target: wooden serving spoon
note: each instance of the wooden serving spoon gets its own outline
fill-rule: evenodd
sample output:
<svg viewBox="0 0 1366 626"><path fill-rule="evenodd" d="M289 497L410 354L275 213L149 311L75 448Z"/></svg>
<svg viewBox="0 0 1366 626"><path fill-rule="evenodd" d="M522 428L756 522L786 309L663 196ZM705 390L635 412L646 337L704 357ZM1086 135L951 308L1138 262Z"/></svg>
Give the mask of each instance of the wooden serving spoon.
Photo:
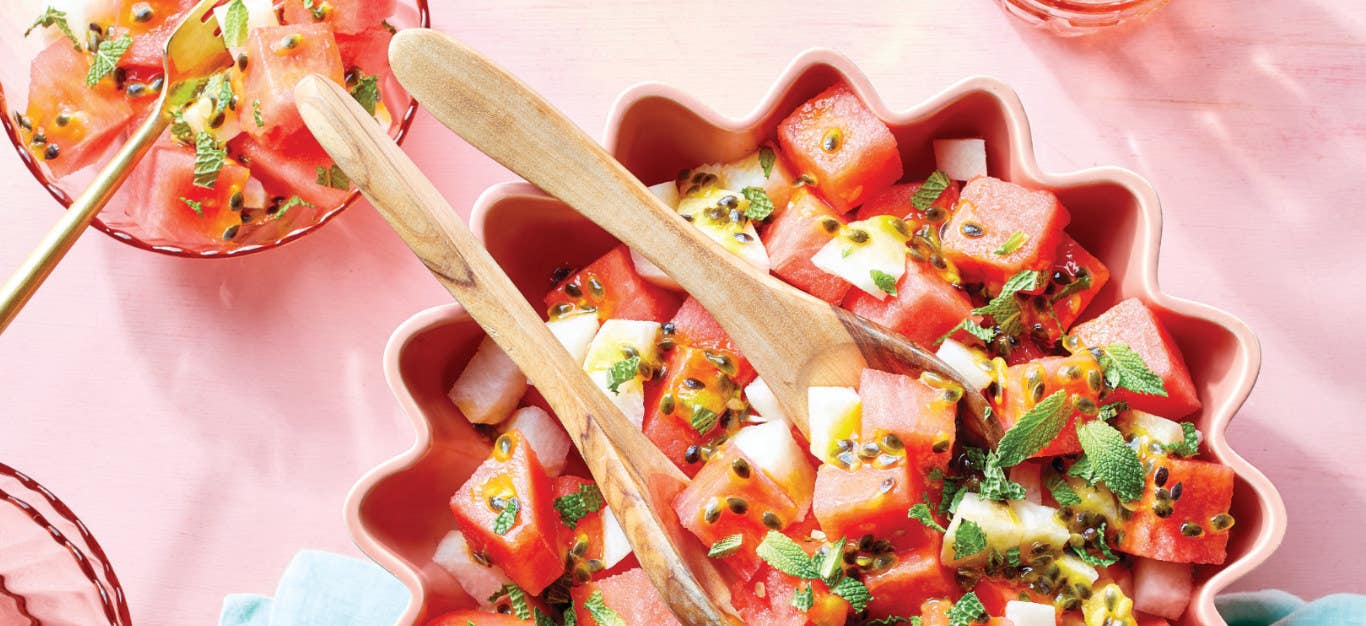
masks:
<svg viewBox="0 0 1366 626"><path fill-rule="evenodd" d="M390 62L396 77L432 115L487 155L564 202L663 269L712 313L751 362L804 434L808 435L807 388L814 385L856 385L862 370L868 366L895 371L932 371L972 390L958 373L930 352L894 332L787 285L722 249L655 197L633 175L571 121L523 83L475 51L437 31L413 29L397 33L390 46ZM969 434L993 447L1002 435L1002 425L988 412L984 396L968 391L961 402Z"/></svg>
<svg viewBox="0 0 1366 626"><path fill-rule="evenodd" d="M343 88L322 77L312 75L295 86L296 103L305 122L318 141L433 274L528 377L551 406L576 443L612 511L618 518L642 566L680 621L696 626L740 623L729 603L730 595L722 577L695 538L681 526L669 503L689 480L602 393L556 339L532 307L443 197L364 109Z"/></svg>

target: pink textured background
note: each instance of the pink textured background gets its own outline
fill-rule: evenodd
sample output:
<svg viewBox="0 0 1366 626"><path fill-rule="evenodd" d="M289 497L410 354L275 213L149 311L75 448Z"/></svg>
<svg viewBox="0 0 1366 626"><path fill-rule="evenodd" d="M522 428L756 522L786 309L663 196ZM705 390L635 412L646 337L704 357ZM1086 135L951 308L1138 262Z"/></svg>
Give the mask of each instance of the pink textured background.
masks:
<svg viewBox="0 0 1366 626"><path fill-rule="evenodd" d="M1213 303L1243 317L1262 337L1266 357L1261 382L1233 428L1233 444L1279 485L1291 513L1290 531L1281 552L1239 588L1277 586L1311 597L1334 591L1366 592L1366 566L1358 521L1366 518L1364 387L1352 364L1366 349L1359 326L1366 313L1359 272L1366 217L1357 188L1366 162L1366 4L1328 0L1276 0L1250 8L1244 0L1178 0L1145 25L1085 41L1055 39L1016 24L991 2L869 1L856 11L771 1L674 3L513 1L470 3L434 1L435 24L504 63L596 134L616 93L639 80L667 80L736 117L749 111L791 57L812 44L837 48L859 63L891 107L907 107L968 74L994 74L1016 87L1030 112L1040 163L1052 171L1109 163L1133 168L1153 181L1166 203L1162 284L1168 292ZM226 592L268 592L291 555L304 546L356 554L341 524L341 500L363 471L409 445L411 432L384 385L378 356L388 335L408 315L447 298L371 209L362 204L317 234L273 253L229 261L186 261L139 252L93 232L83 240L0 342L0 458L44 481L76 508L107 548L130 594L135 619L144 624L211 623ZM466 207L487 184L511 177L422 115L408 147L456 206ZM54 219L56 207L7 151L0 158L0 270L9 271Z"/></svg>

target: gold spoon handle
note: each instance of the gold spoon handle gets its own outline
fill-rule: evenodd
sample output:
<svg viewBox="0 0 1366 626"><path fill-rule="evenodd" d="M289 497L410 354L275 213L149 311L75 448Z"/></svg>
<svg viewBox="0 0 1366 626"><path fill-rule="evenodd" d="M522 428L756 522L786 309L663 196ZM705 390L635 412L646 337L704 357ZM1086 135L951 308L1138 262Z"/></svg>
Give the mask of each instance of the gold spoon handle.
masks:
<svg viewBox="0 0 1366 626"><path fill-rule="evenodd" d="M75 199L69 208L33 251L0 289L0 334L5 330L74 244L76 240L124 182L133 168L169 124L164 115L154 114L137 129L134 134L118 151L110 163L104 166L89 187Z"/></svg>

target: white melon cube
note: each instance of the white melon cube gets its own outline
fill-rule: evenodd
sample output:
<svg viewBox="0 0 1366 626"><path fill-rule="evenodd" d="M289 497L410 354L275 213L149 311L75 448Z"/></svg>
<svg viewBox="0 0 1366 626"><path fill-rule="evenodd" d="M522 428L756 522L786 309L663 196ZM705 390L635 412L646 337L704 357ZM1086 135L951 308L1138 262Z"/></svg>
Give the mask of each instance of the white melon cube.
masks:
<svg viewBox="0 0 1366 626"><path fill-rule="evenodd" d="M797 506L801 518L811 504L815 486L816 472L809 462L805 453L794 438L787 421L774 421L741 429L730 439L738 450L753 464L754 468L761 470L776 483Z"/></svg>
<svg viewBox="0 0 1366 626"><path fill-rule="evenodd" d="M659 359L658 340L661 326L658 322L632 320L610 319L603 323L590 343L584 362L584 369L590 372L607 370L614 364L633 355L639 357L642 363L657 363Z"/></svg>
<svg viewBox="0 0 1366 626"><path fill-rule="evenodd" d="M1055 626L1057 618L1057 611L1054 606L1045 604L1014 600L1008 602L1005 608L1004 617L1011 622L1012 626Z"/></svg>
<svg viewBox="0 0 1366 626"><path fill-rule="evenodd" d="M1189 564L1163 562L1137 556L1134 568L1134 605L1138 610L1173 620L1179 619L1189 605L1193 586L1193 566Z"/></svg>
<svg viewBox="0 0 1366 626"><path fill-rule="evenodd" d="M475 560L472 556L470 547L462 533L456 530L447 534L438 545L432 558L433 562L451 575L463 590L483 606L488 607L492 605L486 600L511 581L497 565L485 565Z"/></svg>
<svg viewBox="0 0 1366 626"><path fill-rule="evenodd" d="M880 300L887 297L905 272L907 257L906 243L909 239L909 233L900 218L884 215L848 224L842 228L840 234L819 250L811 259L813 265L828 273L839 277Z"/></svg>
<svg viewBox="0 0 1366 626"><path fill-rule="evenodd" d="M761 378L757 378L744 388L744 395L753 410L767 421L783 421L791 424L791 420L766 382Z"/></svg>
<svg viewBox="0 0 1366 626"><path fill-rule="evenodd" d="M1178 422L1138 410L1130 410L1117 421L1120 430L1140 442L1140 450L1147 448L1149 444L1168 445L1184 442L1184 431Z"/></svg>
<svg viewBox="0 0 1366 626"><path fill-rule="evenodd" d="M243 197L244 207L254 209L263 209L268 208L270 201L270 197L265 190L263 183L254 176L249 178L243 190Z"/></svg>
<svg viewBox="0 0 1366 626"><path fill-rule="evenodd" d="M620 523L613 512L607 507L602 508L603 555L604 566L609 569L621 562L624 558L632 553L632 548Z"/></svg>
<svg viewBox="0 0 1366 626"><path fill-rule="evenodd" d="M951 339L945 339L935 354L954 370L959 373L966 382L978 391L982 391L993 381L987 367L982 364L989 363L984 356L979 354L967 346Z"/></svg>
<svg viewBox="0 0 1366 626"><path fill-rule="evenodd" d="M586 312L549 320L546 324L556 338L566 349L576 364L582 365L588 353L590 344L599 330L599 322L595 312Z"/></svg>
<svg viewBox="0 0 1366 626"><path fill-rule="evenodd" d="M529 406L517 410L503 425L502 431L518 430L535 453L538 460L550 476L558 476L563 470L573 445L568 434L558 420L539 407Z"/></svg>
<svg viewBox="0 0 1366 626"><path fill-rule="evenodd" d="M527 390L526 378L516 365L491 338L485 337L460 375L449 390L448 395L460 411L472 424L499 424L509 417Z"/></svg>
<svg viewBox="0 0 1366 626"><path fill-rule="evenodd" d="M974 564L985 561L992 548L1002 553L1020 546L1023 535L1022 529L1010 507L1004 504L983 499L975 493L966 493L957 506L954 517L946 530L940 559L947 565L955 567ZM988 549L960 558L955 558L955 545L958 531L966 519L977 524L982 530L987 542Z"/></svg>
<svg viewBox="0 0 1366 626"><path fill-rule="evenodd" d="M615 391L610 388L607 369L587 372L590 378L598 388L602 390L613 404L619 409L629 422L639 429L643 429L643 425L645 396L642 381L639 377L620 383Z"/></svg>
<svg viewBox="0 0 1366 626"><path fill-rule="evenodd" d="M731 212L744 213L751 203L741 192L713 185L709 185L685 194L680 200L676 210L704 234L730 252L739 256L763 272L768 272L771 267L770 259L758 235L752 220L745 219L738 222L731 220Z"/></svg>
<svg viewBox="0 0 1366 626"><path fill-rule="evenodd" d="M821 461L833 463L838 452L837 443L842 440L854 438L861 430L861 400L856 390L850 387L836 387L814 386L808 388L808 416L810 452Z"/></svg>
<svg viewBox="0 0 1366 626"><path fill-rule="evenodd" d="M1109 525L1114 528L1120 520L1119 508L1116 496L1102 483L1093 486L1078 478L1072 477L1065 477L1066 482L1078 496L1081 502L1070 507L1075 511L1083 512L1102 516L1109 521Z"/></svg>
<svg viewBox="0 0 1366 626"><path fill-rule="evenodd" d="M671 277L635 250L631 248L630 253L635 270L644 279L659 286L675 290L682 290L681 286ZM677 185L673 180L651 186L647 189L657 198L671 209L675 209L678 205L679 197Z"/></svg>
<svg viewBox="0 0 1366 626"><path fill-rule="evenodd" d="M1070 553L1064 553L1056 559L1055 563L1059 566L1060 576L1072 584L1081 583L1089 586L1099 579L1098 570Z"/></svg>
<svg viewBox="0 0 1366 626"><path fill-rule="evenodd" d="M1008 506L1016 520L1020 534L1018 546L1023 552L1038 542L1060 550L1065 546L1070 536L1070 532L1057 515L1057 509L1024 500L1008 502Z"/></svg>
<svg viewBox="0 0 1366 626"><path fill-rule="evenodd" d="M657 198L671 209L676 208L679 201L679 195L676 182L672 181L665 182L650 186L647 189Z"/></svg>
<svg viewBox="0 0 1366 626"><path fill-rule="evenodd" d="M938 169L951 179L959 181L965 181L988 174L985 140L974 138L967 139L949 139L933 141L933 148Z"/></svg>

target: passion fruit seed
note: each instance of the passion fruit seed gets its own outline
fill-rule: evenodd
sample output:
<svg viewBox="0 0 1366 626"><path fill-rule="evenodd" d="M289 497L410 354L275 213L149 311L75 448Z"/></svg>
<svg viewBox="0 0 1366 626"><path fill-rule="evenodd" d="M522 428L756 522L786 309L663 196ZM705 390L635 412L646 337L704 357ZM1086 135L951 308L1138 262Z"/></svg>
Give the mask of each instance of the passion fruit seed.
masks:
<svg viewBox="0 0 1366 626"><path fill-rule="evenodd" d="M145 23L151 21L155 15L154 11L148 3L144 2L140 2L133 5L131 13L134 21L141 23Z"/></svg>
<svg viewBox="0 0 1366 626"><path fill-rule="evenodd" d="M508 434L503 434L498 437L495 444L495 448L498 453L504 457L510 457L515 446L514 438Z"/></svg>
<svg viewBox="0 0 1366 626"><path fill-rule="evenodd" d="M704 510L704 520L708 523L714 523L718 521L720 516L720 501L717 499L712 499L707 505Z"/></svg>
<svg viewBox="0 0 1366 626"><path fill-rule="evenodd" d="M1165 486L1169 476L1168 468L1164 466L1158 468L1154 475L1154 483L1157 487L1161 487Z"/></svg>
<svg viewBox="0 0 1366 626"><path fill-rule="evenodd" d="M739 477L743 479L748 479L751 475L751 468L749 463L743 458L737 458L732 461L731 466L732 471Z"/></svg>
<svg viewBox="0 0 1366 626"><path fill-rule="evenodd" d="M765 512L762 516L762 521L765 526L773 530L781 530L783 526L780 518L775 513L771 512Z"/></svg>
<svg viewBox="0 0 1366 626"><path fill-rule="evenodd" d="M229 241L235 238L239 232L240 228L240 224L235 224L230 226L225 230L223 235L223 239Z"/></svg>
<svg viewBox="0 0 1366 626"><path fill-rule="evenodd" d="M576 298L582 297L583 293L581 287L576 283L567 283L564 288L565 293L571 297Z"/></svg>
<svg viewBox="0 0 1366 626"><path fill-rule="evenodd" d="M1183 536L1194 538L1195 537L1199 537L1204 534L1203 529L1197 524L1189 522L1186 522L1181 525L1180 530Z"/></svg>
<svg viewBox="0 0 1366 626"><path fill-rule="evenodd" d="M303 42L303 35L299 33L293 33L281 39L278 45L278 49L283 50L292 50L299 47Z"/></svg>
<svg viewBox="0 0 1366 626"><path fill-rule="evenodd" d="M979 238L985 235L985 231L982 226L974 222L966 221L960 226L960 232L965 236L971 238Z"/></svg>
<svg viewBox="0 0 1366 626"><path fill-rule="evenodd" d="M592 294L597 297L603 297L605 293L604 285L594 276L590 276L588 279L589 288Z"/></svg>
<svg viewBox="0 0 1366 626"><path fill-rule="evenodd" d="M245 53L240 53L236 59L236 63L239 70L244 71L247 69L249 62L249 56Z"/></svg>
<svg viewBox="0 0 1366 626"><path fill-rule="evenodd" d="M861 229L850 229L846 236L851 242L859 244L866 243L871 238L868 232Z"/></svg>
<svg viewBox="0 0 1366 626"><path fill-rule="evenodd" d="M880 440L881 447L886 450L893 451L898 451L904 449L904 444L895 434L887 433Z"/></svg>
<svg viewBox="0 0 1366 626"><path fill-rule="evenodd" d="M1228 530L1234 526L1235 520L1232 516L1226 513L1221 513L1211 517L1210 522L1211 530L1218 532L1223 532Z"/></svg>
<svg viewBox="0 0 1366 626"><path fill-rule="evenodd" d="M879 492L883 494L891 492L896 486L897 482L894 477L889 477L882 482L879 488Z"/></svg>
<svg viewBox="0 0 1366 626"><path fill-rule="evenodd" d="M1087 384L1091 391L1098 393L1102 390L1104 382L1103 375L1099 369L1091 368L1087 373Z"/></svg>
<svg viewBox="0 0 1366 626"><path fill-rule="evenodd" d="M838 129L830 129L823 137L821 143L821 148L828 153L834 153L841 147L842 139L842 132Z"/></svg>
<svg viewBox="0 0 1366 626"><path fill-rule="evenodd" d="M1160 518L1165 518L1170 517L1173 513L1173 507L1169 502L1159 501L1153 505L1152 512Z"/></svg>
<svg viewBox="0 0 1366 626"><path fill-rule="evenodd" d="M726 507L733 513L737 515L744 515L748 510L748 503L745 499L738 497L733 496L725 498Z"/></svg>
<svg viewBox="0 0 1366 626"><path fill-rule="evenodd" d="M863 460L870 460L877 457L881 452L881 448L876 442L872 442L860 446L858 456Z"/></svg>
<svg viewBox="0 0 1366 626"><path fill-rule="evenodd" d="M697 390L705 388L706 384L697 378L689 377L683 381L683 385L689 389Z"/></svg>
<svg viewBox="0 0 1366 626"><path fill-rule="evenodd" d="M840 227L840 223L837 219L827 217L821 220L821 225L824 230L829 233L835 233Z"/></svg>
<svg viewBox="0 0 1366 626"><path fill-rule="evenodd" d="M700 446L693 444L688 447L685 451L684 458L685 462L691 464L698 463L701 459L701 451Z"/></svg>
<svg viewBox="0 0 1366 626"><path fill-rule="evenodd" d="M1179 482L1171 488L1171 497L1172 501L1179 500L1183 492L1183 483Z"/></svg>
<svg viewBox="0 0 1366 626"><path fill-rule="evenodd" d="M44 159L49 161L56 160L60 155L60 149L58 145L54 143L55 144L48 144L43 154Z"/></svg>

